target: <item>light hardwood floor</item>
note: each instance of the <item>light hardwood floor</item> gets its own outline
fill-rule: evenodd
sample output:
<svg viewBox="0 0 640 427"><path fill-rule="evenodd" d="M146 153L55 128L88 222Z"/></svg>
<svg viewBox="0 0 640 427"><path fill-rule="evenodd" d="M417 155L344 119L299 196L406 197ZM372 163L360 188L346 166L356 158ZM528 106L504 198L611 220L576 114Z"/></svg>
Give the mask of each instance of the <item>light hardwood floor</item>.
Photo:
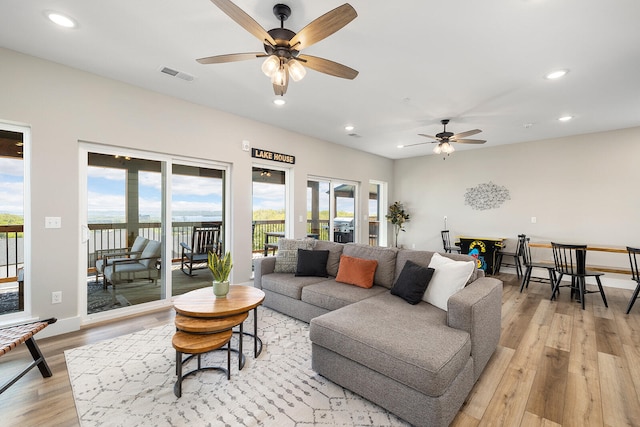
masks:
<svg viewBox="0 0 640 427"><path fill-rule="evenodd" d="M564 289L558 301L549 301L550 285L541 283L531 283L528 290L519 294L519 283L514 275L500 274L504 284L502 316L502 332L500 345L454 421L452 426L631 426L640 424L640 306L635 307L630 315L623 314L632 291L606 288L609 308L605 308L598 294L587 295L587 309L582 311L579 304L570 300L568 291ZM167 323L175 316L172 309L165 310L95 326L62 336L44 339L37 341L55 375L44 380L36 368L0 396L0 424L22 426L77 426L78 422L63 353L67 349ZM0 358L0 378L6 379L30 359L25 346L21 347Z"/></svg>

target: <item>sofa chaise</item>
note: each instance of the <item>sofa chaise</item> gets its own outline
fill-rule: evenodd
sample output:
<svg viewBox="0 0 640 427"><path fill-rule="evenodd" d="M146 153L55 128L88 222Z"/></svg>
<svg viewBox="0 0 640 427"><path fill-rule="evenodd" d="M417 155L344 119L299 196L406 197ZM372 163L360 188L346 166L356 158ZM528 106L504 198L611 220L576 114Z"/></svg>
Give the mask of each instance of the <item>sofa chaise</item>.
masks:
<svg viewBox="0 0 640 427"><path fill-rule="evenodd" d="M483 271L475 268L475 259L467 255L443 254L427 251L375 247L351 243L347 244L319 241L281 239L278 257L267 257L254 260L254 285L265 292L265 306L309 323L312 346L312 368L321 375L379 405L414 425L433 426L446 426L453 420L498 345L501 327L502 281L485 276ZM433 279L427 286L423 297L410 302L397 291L410 275L405 272L414 268L424 273L430 265L436 267L431 272ZM376 260L371 287L341 283L346 264L354 260ZM314 250L326 254L326 274L299 276L302 261L316 255ZM445 290L453 295L435 295L449 277L457 291ZM473 262L468 275L450 275L449 270L466 267ZM291 262L297 250L302 258Z"/></svg>

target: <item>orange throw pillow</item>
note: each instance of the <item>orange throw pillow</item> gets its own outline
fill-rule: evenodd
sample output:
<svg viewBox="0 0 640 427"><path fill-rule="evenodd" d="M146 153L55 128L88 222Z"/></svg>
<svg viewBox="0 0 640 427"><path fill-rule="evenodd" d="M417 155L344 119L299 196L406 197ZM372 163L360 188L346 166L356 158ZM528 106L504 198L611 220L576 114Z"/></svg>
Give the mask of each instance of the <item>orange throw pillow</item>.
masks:
<svg viewBox="0 0 640 427"><path fill-rule="evenodd" d="M339 267L336 279L335 280L342 283L350 284L365 288L371 288L373 284L375 272L378 264L377 260L371 260L352 257L345 255L341 255Z"/></svg>

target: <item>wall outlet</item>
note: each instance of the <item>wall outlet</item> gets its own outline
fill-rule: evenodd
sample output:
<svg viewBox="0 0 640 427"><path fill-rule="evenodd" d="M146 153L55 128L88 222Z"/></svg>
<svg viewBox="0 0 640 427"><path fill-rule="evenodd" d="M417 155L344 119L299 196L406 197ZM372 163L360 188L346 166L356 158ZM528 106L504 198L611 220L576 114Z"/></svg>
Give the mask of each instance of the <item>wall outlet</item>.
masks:
<svg viewBox="0 0 640 427"><path fill-rule="evenodd" d="M250 151L250 141L246 140L243 140L242 143L242 150L245 151Z"/></svg>
<svg viewBox="0 0 640 427"><path fill-rule="evenodd" d="M56 291L51 293L51 303L54 304L58 304L62 302L62 291Z"/></svg>

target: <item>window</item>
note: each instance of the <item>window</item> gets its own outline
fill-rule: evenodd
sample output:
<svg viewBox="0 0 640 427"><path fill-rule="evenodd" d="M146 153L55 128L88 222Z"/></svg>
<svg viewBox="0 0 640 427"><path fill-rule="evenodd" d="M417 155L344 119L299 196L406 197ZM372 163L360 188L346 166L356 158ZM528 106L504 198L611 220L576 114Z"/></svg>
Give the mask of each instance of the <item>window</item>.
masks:
<svg viewBox="0 0 640 427"><path fill-rule="evenodd" d="M307 182L307 229L310 234L318 235L319 240L327 240L343 243L356 241L357 219L356 213L358 186L356 183L338 180L315 178L309 178Z"/></svg>
<svg viewBox="0 0 640 427"><path fill-rule="evenodd" d="M25 312L29 312L29 299L30 291L27 271L28 265L25 261L28 254L28 229L25 221L28 221L28 204L25 196L26 178L25 152L28 148L29 140L29 129L7 124L0 123L0 315L5 319L23 316Z"/></svg>

